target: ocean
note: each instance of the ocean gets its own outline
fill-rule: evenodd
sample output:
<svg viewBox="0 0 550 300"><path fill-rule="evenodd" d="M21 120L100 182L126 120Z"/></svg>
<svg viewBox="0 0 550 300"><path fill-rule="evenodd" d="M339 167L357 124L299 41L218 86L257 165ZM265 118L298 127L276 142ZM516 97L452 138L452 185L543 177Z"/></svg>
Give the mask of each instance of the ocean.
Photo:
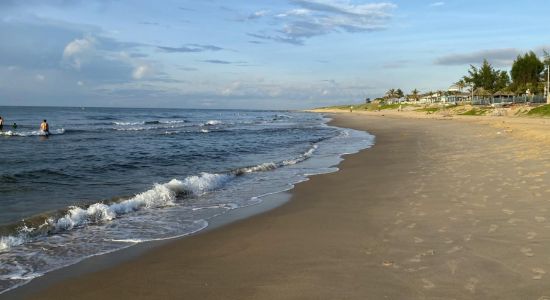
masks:
<svg viewBox="0 0 550 300"><path fill-rule="evenodd" d="M153 109L36 107L0 107L0 114L4 119L4 127L0 137L0 294L56 269L76 263L88 257L112 252L143 242L181 237L205 229L211 220L229 211L261 203L269 195L288 190L311 175L333 172L342 155L370 147L374 142L374 137L364 132L327 126L328 119L319 114L287 111ZM43 119L47 119L52 135L44 136L38 129ZM15 130L11 126L14 122L18 125Z"/></svg>

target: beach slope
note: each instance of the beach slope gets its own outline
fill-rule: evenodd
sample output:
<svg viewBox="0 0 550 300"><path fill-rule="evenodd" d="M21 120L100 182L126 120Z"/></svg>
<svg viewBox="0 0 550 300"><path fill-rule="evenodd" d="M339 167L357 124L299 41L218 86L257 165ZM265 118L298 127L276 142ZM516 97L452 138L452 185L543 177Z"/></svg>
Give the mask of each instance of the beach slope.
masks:
<svg viewBox="0 0 550 300"><path fill-rule="evenodd" d="M518 138L490 126L446 120L427 120L348 114L334 115L333 125L366 130L376 136L376 144L371 148L345 158L339 172L316 176L296 186L289 203L268 212L201 234L175 241L115 267L67 280L34 294L33 299L354 299L550 299L550 273L550 188L549 184L550 150L548 145Z"/></svg>

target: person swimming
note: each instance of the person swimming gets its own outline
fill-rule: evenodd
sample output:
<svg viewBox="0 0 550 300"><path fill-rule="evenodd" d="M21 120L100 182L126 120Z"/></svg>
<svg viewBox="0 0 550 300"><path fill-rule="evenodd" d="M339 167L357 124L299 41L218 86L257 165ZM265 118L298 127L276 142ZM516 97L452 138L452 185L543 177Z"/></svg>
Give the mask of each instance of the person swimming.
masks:
<svg viewBox="0 0 550 300"><path fill-rule="evenodd" d="M50 133L49 130L49 126L46 119L44 119L40 126L40 130L47 135L51 134Z"/></svg>
<svg viewBox="0 0 550 300"><path fill-rule="evenodd" d="M17 123L14 122L12 126L13 131L14 130L17 129L17 125L18 127Z"/></svg>
<svg viewBox="0 0 550 300"><path fill-rule="evenodd" d="M1 116L0 117L0 131L4 130L3 129L3 122L4 122Z"/></svg>

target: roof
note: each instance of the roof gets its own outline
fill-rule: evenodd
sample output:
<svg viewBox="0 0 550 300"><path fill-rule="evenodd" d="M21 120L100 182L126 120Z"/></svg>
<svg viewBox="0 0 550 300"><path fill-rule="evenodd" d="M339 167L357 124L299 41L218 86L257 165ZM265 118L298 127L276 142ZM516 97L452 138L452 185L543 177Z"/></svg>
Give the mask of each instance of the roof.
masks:
<svg viewBox="0 0 550 300"><path fill-rule="evenodd" d="M473 94L475 95L473 96L491 96L491 93L484 89L485 88L480 87L476 89L475 89Z"/></svg>
<svg viewBox="0 0 550 300"><path fill-rule="evenodd" d="M514 92L501 90L493 94L493 96L515 96Z"/></svg>

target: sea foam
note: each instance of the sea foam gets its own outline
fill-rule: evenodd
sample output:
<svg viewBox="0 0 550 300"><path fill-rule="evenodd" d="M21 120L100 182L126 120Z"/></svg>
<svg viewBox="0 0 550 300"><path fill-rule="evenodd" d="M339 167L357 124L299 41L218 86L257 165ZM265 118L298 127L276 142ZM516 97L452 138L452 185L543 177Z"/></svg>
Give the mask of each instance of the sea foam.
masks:
<svg viewBox="0 0 550 300"><path fill-rule="evenodd" d="M9 131L2 131L0 132L0 136L18 136L22 137L33 136L45 136L47 135L43 132L39 130L31 131L19 131L11 130ZM50 131L50 135L60 135L65 133L65 129L61 128L62 129L58 129Z"/></svg>

